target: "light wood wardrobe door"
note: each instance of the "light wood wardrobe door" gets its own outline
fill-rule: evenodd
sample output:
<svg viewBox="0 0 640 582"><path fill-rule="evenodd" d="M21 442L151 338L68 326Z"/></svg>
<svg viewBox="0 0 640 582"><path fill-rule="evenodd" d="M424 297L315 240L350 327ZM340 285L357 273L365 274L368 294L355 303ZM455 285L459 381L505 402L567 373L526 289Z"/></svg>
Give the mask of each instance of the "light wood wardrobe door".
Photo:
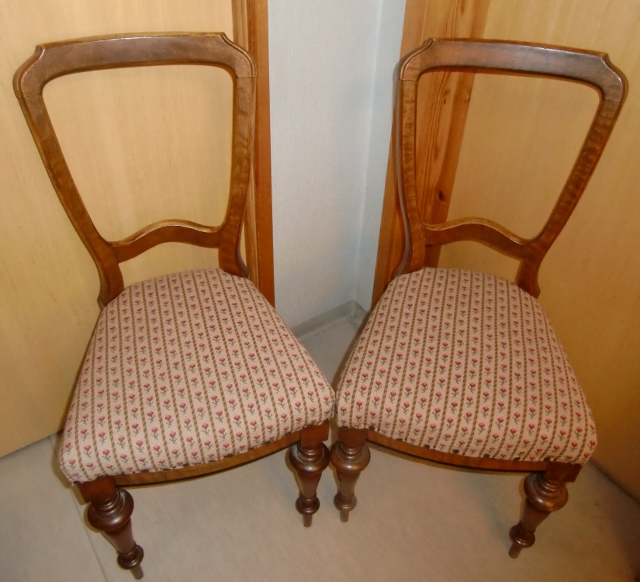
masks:
<svg viewBox="0 0 640 582"><path fill-rule="evenodd" d="M99 283L96 269L56 199L11 87L12 72L33 52L36 43L110 33L172 31L222 31L232 39L239 26L237 20L267 2L188 0L178 3L164 0L148 3L100 0L96 2L30 0L5 6L0 24L0 113L3 131L0 179L4 202L0 232L3 266L0 272L0 368L3 372L0 388L0 456L58 431L81 359L98 313L97 296ZM155 67L94 72L54 80L45 90L45 99L78 186L103 236L117 239L158 218L183 218L211 224L222 221L229 184L231 121L231 84L226 72L203 67ZM217 266L216 251L175 244L161 246L123 265L125 284L167 271ZM246 242L251 255L258 235L250 229ZM262 269L267 273L273 269L268 247ZM270 217L260 226L270 240ZM249 256L250 267L256 268L256 254ZM270 206L270 176L265 189Z"/></svg>

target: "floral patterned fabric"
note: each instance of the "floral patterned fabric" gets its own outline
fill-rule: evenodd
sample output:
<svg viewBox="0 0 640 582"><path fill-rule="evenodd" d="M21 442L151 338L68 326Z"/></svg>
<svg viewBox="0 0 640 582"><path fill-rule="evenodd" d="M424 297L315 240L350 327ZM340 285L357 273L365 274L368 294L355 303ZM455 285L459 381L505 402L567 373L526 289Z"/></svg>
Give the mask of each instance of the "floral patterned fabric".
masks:
<svg viewBox="0 0 640 582"><path fill-rule="evenodd" d="M71 482L86 482L102 476L162 470L204 463L246 451L312 424L319 424L330 418L335 400L329 383L296 338L250 281L216 269L186 272L148 280L128 287L101 312L81 370L64 431L59 458L63 472Z"/></svg>
<svg viewBox="0 0 640 582"><path fill-rule="evenodd" d="M339 426L368 428L388 437L443 452L475 457L533 461L550 460L584 465L596 446L596 435L592 415L556 335L536 299L506 280L480 273L459 270L426 268L397 278L392 282L371 314L346 367L338 389L337 412Z"/></svg>

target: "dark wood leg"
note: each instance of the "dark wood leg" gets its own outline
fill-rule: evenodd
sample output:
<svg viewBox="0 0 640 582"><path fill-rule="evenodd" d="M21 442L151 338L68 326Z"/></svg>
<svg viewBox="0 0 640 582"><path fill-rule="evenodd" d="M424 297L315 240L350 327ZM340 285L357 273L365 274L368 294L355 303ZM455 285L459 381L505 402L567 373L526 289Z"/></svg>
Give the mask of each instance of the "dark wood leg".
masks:
<svg viewBox="0 0 640 582"><path fill-rule="evenodd" d="M322 473L329 463L329 452L324 442L329 437L329 423L327 422L321 425L305 427L302 431L300 442L289 449L289 459L296 473L300 494L296 502L296 509L303 517L304 527L311 527L313 514L318 510L320 503L317 496L317 489Z"/></svg>
<svg viewBox="0 0 640 582"><path fill-rule="evenodd" d="M131 496L126 490L117 488L111 478L105 477L91 482L79 484L79 488L83 497L89 504L87 515L89 523L98 530L104 533L116 550L118 554L117 560L120 567L131 571L135 579L142 579L143 573L140 565L144 555L142 548L136 544L133 538L130 518L133 510L133 500Z"/></svg>
<svg viewBox="0 0 640 582"><path fill-rule="evenodd" d="M522 518L518 524L512 527L509 533L512 543L509 554L512 558L517 558L521 550L532 546L535 542L535 530L551 513L560 509L565 505L568 499L568 492L565 483L574 481L580 469L579 466L563 464L551 464L548 470L544 473L534 473L527 476L524 485L526 497Z"/></svg>
<svg viewBox="0 0 640 582"><path fill-rule="evenodd" d="M339 511L342 522L348 522L349 512L357 505L357 499L354 493L356 483L360 474L370 462L370 452L366 443L367 429L340 428L338 438L331 450L331 461L336 469L338 478L338 492L334 498L334 504Z"/></svg>

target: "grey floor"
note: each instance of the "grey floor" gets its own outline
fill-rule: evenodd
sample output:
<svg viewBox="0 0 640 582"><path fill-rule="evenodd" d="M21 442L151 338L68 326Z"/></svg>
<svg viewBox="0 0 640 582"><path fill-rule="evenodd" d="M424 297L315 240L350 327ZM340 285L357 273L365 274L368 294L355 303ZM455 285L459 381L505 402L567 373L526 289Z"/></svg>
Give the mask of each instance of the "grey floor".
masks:
<svg viewBox="0 0 640 582"><path fill-rule="evenodd" d="M371 463L358 484L359 505L345 525L331 504L335 488L333 475L327 471L318 489L322 507L307 530L292 506L298 490L281 452L238 469L188 482L135 489L134 534L147 553L143 564L146 581L210 580L224 582L323 580L332 582L423 581L632 581L640 569L640 506L590 464L570 488L570 503L541 526L536 544L515 560L509 559L507 530L518 518L522 500L521 475L482 474L443 468L374 449ZM54 581L130 581L132 576L117 567L109 542L85 526L82 507L73 491L62 482L55 468L53 437L0 459L0 578L1 582ZM358 327L358 318L342 312L301 330L301 339L329 377L333 377Z"/></svg>

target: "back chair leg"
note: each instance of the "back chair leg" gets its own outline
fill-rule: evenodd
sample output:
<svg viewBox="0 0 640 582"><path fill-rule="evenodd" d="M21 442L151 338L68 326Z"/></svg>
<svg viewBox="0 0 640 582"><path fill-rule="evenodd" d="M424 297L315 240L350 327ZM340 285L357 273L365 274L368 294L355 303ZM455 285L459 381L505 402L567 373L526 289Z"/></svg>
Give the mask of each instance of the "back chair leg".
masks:
<svg viewBox="0 0 640 582"><path fill-rule="evenodd" d="M512 558L517 558L521 550L532 546L535 542L535 530L551 513L560 509L567 503L568 497L566 482L574 481L579 471L579 466L563 464L551 464L548 470L544 473L532 473L526 477L524 486L526 497L522 517L519 523L511 528L509 535L512 542L509 554Z"/></svg>
<svg viewBox="0 0 640 582"><path fill-rule="evenodd" d="M289 459L296 473L300 494L296 502L296 509L303 517L304 527L311 527L313 514L318 510L320 504L317 494L317 487L323 471L329 465L329 451L324 442L329 437L329 421L320 425L307 427L302 430L301 439L298 443L289 449Z"/></svg>
<svg viewBox="0 0 640 582"><path fill-rule="evenodd" d="M357 505L357 499L354 493L356 483L360 474L370 462L370 452L366 443L367 429L341 428L337 440L332 447L331 454L331 460L337 472L338 484L338 491L334 499L334 505L340 512L341 522L348 522L349 512Z"/></svg>
<svg viewBox="0 0 640 582"><path fill-rule="evenodd" d="M144 576L140 565L144 555L143 549L134 542L130 517L132 513L134 504L131 495L125 490L116 487L112 479L107 476L94 481L79 484L80 491L85 501L89 503L87 514L88 521L95 528L104 533L116 550L118 554L117 560L120 567L131 571L135 579L140 579Z"/></svg>

